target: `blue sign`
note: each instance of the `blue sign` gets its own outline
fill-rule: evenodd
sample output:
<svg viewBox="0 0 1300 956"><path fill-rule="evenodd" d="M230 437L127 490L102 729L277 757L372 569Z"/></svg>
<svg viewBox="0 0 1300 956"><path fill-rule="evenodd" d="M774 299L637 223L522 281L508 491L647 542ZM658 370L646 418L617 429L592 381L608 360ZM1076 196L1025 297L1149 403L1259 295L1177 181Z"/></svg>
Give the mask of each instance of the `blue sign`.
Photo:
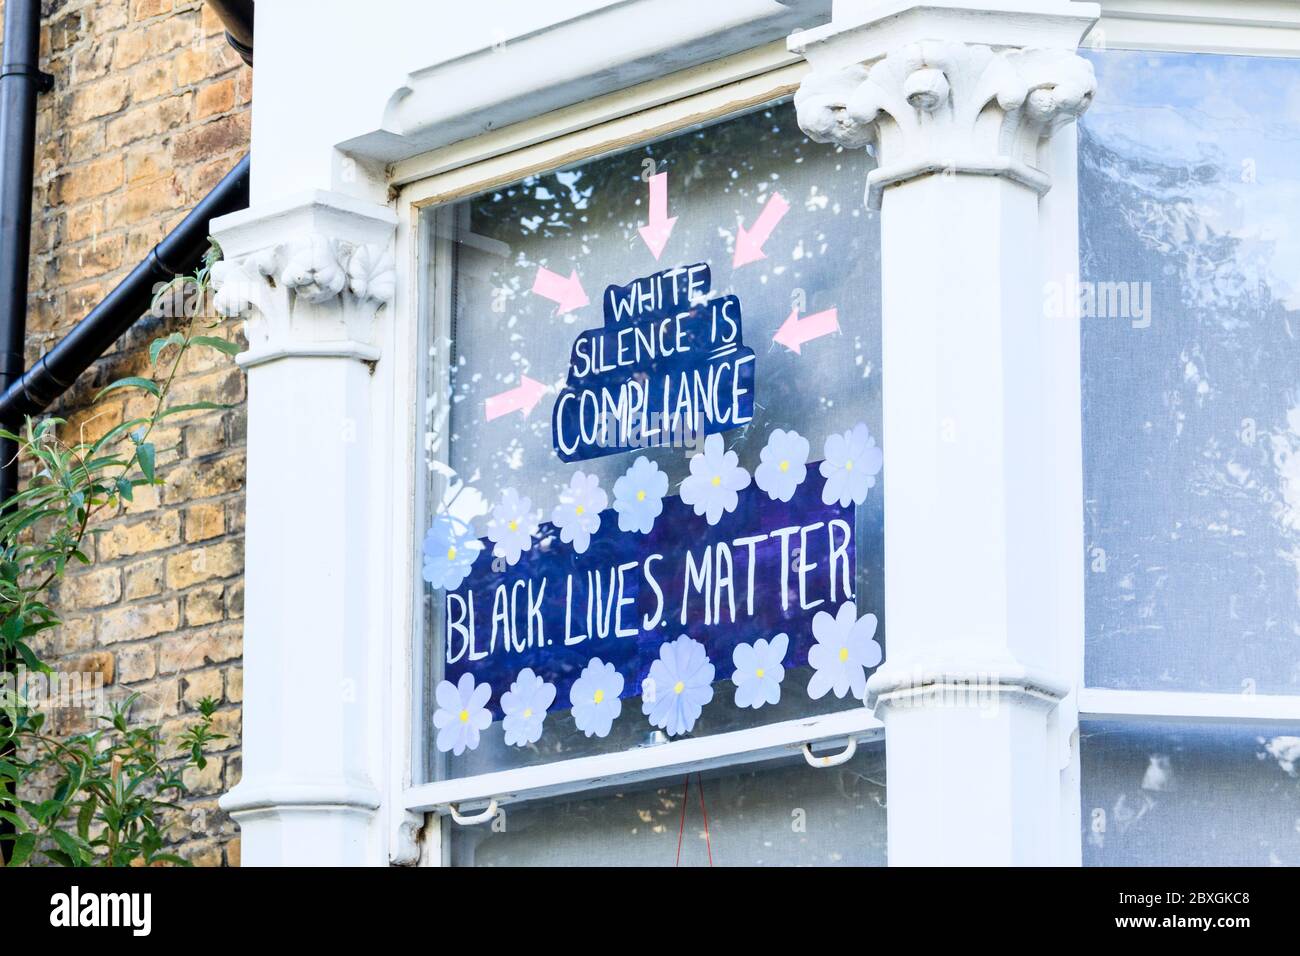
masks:
<svg viewBox="0 0 1300 956"><path fill-rule="evenodd" d="M552 416L553 442L558 457L565 462L585 460L638 448L688 444L702 436L717 433L748 423L754 415L754 352L743 343L740 299L733 295L706 298L712 282L708 264L700 263L659 272L622 286L610 285L602 296L604 326L583 331L572 346L566 385L556 400Z"/></svg>
<svg viewBox="0 0 1300 956"><path fill-rule="evenodd" d="M467 671L493 687L491 709L500 717L499 698L525 666L557 686L556 709L567 708L571 684L594 656L615 665L625 679L623 697L637 697L662 644L685 634L703 644L720 681L733 673L732 650L737 644L786 633L790 643L786 667L804 666L812 643L812 616L854 598L855 543L854 507L822 503L822 479L813 466L789 502L775 501L754 485L740 492L738 508L711 526L676 496L664 498L664 510L647 535L620 533L613 509L602 512L600 527L582 555L560 541L553 525L542 524L538 541L513 567L490 558L490 541L461 586L445 595L445 679L454 682Z"/></svg>

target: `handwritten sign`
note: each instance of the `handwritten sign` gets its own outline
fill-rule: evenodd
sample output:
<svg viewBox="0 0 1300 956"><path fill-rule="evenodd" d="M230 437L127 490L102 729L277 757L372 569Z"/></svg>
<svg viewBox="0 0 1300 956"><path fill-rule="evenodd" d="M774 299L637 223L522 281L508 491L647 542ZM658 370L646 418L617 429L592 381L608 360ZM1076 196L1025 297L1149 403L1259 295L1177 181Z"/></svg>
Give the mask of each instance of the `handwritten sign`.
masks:
<svg viewBox="0 0 1300 956"><path fill-rule="evenodd" d="M494 686L492 709L520 670L526 666L556 685L558 702L568 702L570 686L593 656L615 665L625 679L623 697L637 697L663 642L684 633L703 643L721 681L733 674L732 649L740 643L787 633L791 642L786 667L806 665L813 615L854 597L855 545L854 507L823 504L821 480L807 480L788 502L775 501L754 486L741 492L738 508L710 527L676 496L664 499L665 509L648 535L620 533L613 510L602 514L601 526L583 555L560 543L552 525L542 524L539 543L511 567L480 558L460 588L446 594L445 679L455 682L466 671Z"/></svg>
<svg viewBox="0 0 1300 956"><path fill-rule="evenodd" d="M555 453L565 462L585 460L638 448L686 444L689 440L734 428L753 420L755 352L743 345L741 303L737 295L707 297L712 282L708 264L700 263L659 272L624 285L607 287L602 298L604 325L581 332L572 347L566 384L555 401L552 420Z"/></svg>

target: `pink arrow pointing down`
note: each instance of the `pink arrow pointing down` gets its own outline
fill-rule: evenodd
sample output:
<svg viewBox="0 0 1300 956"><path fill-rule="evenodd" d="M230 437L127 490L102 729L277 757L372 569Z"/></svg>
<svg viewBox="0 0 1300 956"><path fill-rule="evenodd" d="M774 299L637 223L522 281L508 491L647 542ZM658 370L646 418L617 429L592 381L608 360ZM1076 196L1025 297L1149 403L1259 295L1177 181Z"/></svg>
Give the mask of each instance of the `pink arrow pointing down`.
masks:
<svg viewBox="0 0 1300 956"><path fill-rule="evenodd" d="M489 421L519 410L526 417L538 403L547 389L546 385L521 373L521 384L517 387L488 398L486 402L486 420Z"/></svg>
<svg viewBox="0 0 1300 956"><path fill-rule="evenodd" d="M747 231L742 225L738 227L733 260L733 269L767 257L762 247L770 237L775 228L791 207L779 193L774 192L755 221L752 229Z"/></svg>
<svg viewBox="0 0 1300 956"><path fill-rule="evenodd" d="M589 300L582 286L576 270L572 270L570 276L566 278L539 265L532 291L557 303L556 315L563 314L588 304Z"/></svg>
<svg viewBox="0 0 1300 956"><path fill-rule="evenodd" d="M668 183L668 175L665 171L649 178L649 223L645 226L639 227L638 231L656 260L659 259L674 227L677 217L668 217L668 201L667 197Z"/></svg>
<svg viewBox="0 0 1300 956"><path fill-rule="evenodd" d="M838 331L837 310L833 308L809 315L799 321L796 307L790 314L773 336L773 341L783 345L795 353L801 353L801 346L814 339Z"/></svg>

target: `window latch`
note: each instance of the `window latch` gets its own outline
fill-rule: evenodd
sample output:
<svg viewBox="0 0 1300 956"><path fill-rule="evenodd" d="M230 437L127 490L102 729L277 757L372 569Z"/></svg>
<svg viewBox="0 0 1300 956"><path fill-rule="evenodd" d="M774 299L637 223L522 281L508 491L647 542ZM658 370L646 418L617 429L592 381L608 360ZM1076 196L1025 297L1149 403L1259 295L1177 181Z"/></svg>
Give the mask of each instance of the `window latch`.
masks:
<svg viewBox="0 0 1300 956"><path fill-rule="evenodd" d="M830 768L847 763L855 755L857 747L857 739L850 736L842 752L820 756L814 756L810 743L805 743L802 748L806 763L815 768Z"/></svg>
<svg viewBox="0 0 1300 956"><path fill-rule="evenodd" d="M486 808L479 813L468 815L462 815L455 804L448 804L448 809L453 821L462 826L468 826L479 825L490 822L497 814L498 806L496 798L492 798Z"/></svg>

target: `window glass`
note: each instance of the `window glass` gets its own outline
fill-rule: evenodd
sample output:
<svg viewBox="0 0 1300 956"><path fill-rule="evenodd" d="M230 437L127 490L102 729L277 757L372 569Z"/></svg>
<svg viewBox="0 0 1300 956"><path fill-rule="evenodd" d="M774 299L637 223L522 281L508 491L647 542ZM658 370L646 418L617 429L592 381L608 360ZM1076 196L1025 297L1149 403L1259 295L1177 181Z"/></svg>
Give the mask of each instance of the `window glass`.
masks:
<svg viewBox="0 0 1300 956"><path fill-rule="evenodd" d="M862 748L852 760L837 768L813 769L801 761L759 770L725 771L683 778L670 783L589 794L579 799L505 808L494 825L451 828L451 861L454 865L505 866L625 865L630 866L793 866L885 866L885 765L883 747Z"/></svg>
<svg viewBox="0 0 1300 956"><path fill-rule="evenodd" d="M1293 727L1231 729L1182 725L1103 723L1084 724L1081 734L1083 859L1086 866L1300 865L1300 740Z"/></svg>
<svg viewBox="0 0 1300 956"><path fill-rule="evenodd" d="M428 395L423 439L429 492L421 551L428 643L426 777L438 780L651 744L861 706L862 686L883 650L878 227L861 202L869 156L813 144L799 133L791 106L782 105L507 186L425 214Z"/></svg>
<svg viewBox="0 0 1300 956"><path fill-rule="evenodd" d="M1100 52L1091 55L1098 74L1098 96L1080 125L1080 288L1050 290L1049 296L1078 294L1082 312L1086 538L1088 551L1086 680L1093 686L1232 692L1297 693L1300 683L1300 313L1300 61L1219 55Z"/></svg>

